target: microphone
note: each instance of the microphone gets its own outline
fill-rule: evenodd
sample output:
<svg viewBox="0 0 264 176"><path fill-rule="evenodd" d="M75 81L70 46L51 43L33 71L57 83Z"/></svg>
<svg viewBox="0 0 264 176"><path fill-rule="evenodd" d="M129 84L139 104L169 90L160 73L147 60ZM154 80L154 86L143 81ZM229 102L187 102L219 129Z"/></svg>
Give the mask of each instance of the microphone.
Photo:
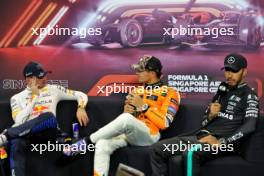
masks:
<svg viewBox="0 0 264 176"><path fill-rule="evenodd" d="M220 101L221 97L225 95L229 90L228 88L228 84L226 82L222 82L219 86L217 91L215 95L212 100L213 103L218 102Z"/></svg>

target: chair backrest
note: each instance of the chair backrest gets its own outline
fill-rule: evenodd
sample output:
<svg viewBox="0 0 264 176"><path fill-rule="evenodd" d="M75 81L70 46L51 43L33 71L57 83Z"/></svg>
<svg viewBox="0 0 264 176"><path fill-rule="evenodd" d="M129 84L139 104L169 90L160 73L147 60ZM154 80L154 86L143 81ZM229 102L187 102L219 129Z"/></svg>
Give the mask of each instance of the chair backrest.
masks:
<svg viewBox="0 0 264 176"><path fill-rule="evenodd" d="M89 125L85 128L81 128L80 130L80 134L81 136L86 135L88 135L115 119L123 110L123 102L121 98L111 97L89 97L89 102L87 107L86 108L87 113L88 111L89 121ZM76 122L77 121L76 117L77 103L76 101L60 101L57 107L57 118L59 125L62 130L63 131L68 133L71 134L72 130L72 123Z"/></svg>
<svg viewBox="0 0 264 176"><path fill-rule="evenodd" d="M176 115L173 122L172 123L169 128L161 132L162 136L162 138L168 138L176 136L180 134L187 133L193 131L200 128L201 123L204 112L207 106L207 102L201 102L203 101L196 102L192 101L188 101L184 100L186 101L182 101L182 103L180 106L179 111Z"/></svg>
<svg viewBox="0 0 264 176"><path fill-rule="evenodd" d="M5 102L0 102L0 132L1 132L5 129L9 127L11 127L11 125L15 122L13 122L11 114L11 110L10 103L7 101L3 101Z"/></svg>
<svg viewBox="0 0 264 176"><path fill-rule="evenodd" d="M253 162L260 162L264 163L264 116L260 116L257 122L256 129L256 131L252 134L243 140L241 144L241 156L248 161Z"/></svg>
<svg viewBox="0 0 264 176"><path fill-rule="evenodd" d="M81 136L86 136L90 134L111 121L118 116L122 112L123 108L123 103L122 98L118 97L108 97L110 98L102 97L89 97L89 103L87 109L90 120L90 125L86 128L82 128L80 132ZM186 132L192 131L199 128L203 113L207 103L205 102L193 102L183 101L179 111L170 127L162 132L162 138L166 138L173 137ZM264 118L262 115L257 122L257 127L256 132L246 138L242 141L241 154L246 160L254 162L264 162ZM72 128L71 124L76 122L76 115L77 103L74 101L61 101L58 105L57 111L57 115L58 121L62 130L71 134ZM0 102L0 131L1 131L12 125L13 121L11 117L11 110L9 102Z"/></svg>

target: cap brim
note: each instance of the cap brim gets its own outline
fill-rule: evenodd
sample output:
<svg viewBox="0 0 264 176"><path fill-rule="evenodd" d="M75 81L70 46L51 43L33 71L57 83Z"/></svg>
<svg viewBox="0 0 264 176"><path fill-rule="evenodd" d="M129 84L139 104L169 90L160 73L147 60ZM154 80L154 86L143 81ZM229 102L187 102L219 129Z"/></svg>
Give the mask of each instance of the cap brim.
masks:
<svg viewBox="0 0 264 176"><path fill-rule="evenodd" d="M132 64L131 67L133 70L138 71L144 71L139 64Z"/></svg>
<svg viewBox="0 0 264 176"><path fill-rule="evenodd" d="M229 65L226 65L220 69L223 70L229 69L235 72L238 72L240 69L234 66Z"/></svg>
<svg viewBox="0 0 264 176"><path fill-rule="evenodd" d="M33 75L33 73L29 74L24 74L25 79L26 78L34 76Z"/></svg>
<svg viewBox="0 0 264 176"><path fill-rule="evenodd" d="M45 71L43 76L39 76L38 78L42 78L46 76L47 74L51 74L53 72L51 71Z"/></svg>

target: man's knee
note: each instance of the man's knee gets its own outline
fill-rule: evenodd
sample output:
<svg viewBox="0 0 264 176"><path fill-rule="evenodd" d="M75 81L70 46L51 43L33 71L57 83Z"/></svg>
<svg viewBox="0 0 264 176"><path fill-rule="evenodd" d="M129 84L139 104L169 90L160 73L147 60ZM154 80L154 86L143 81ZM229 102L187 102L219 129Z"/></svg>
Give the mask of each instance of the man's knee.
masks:
<svg viewBox="0 0 264 176"><path fill-rule="evenodd" d="M51 112L46 112L39 115L41 118L47 119L52 118L56 118L54 114Z"/></svg>
<svg viewBox="0 0 264 176"><path fill-rule="evenodd" d="M132 115L128 113L124 113L122 114L117 118L123 123L123 125L126 127L134 127L135 123L135 120L137 120L136 117L135 117Z"/></svg>
<svg viewBox="0 0 264 176"><path fill-rule="evenodd" d="M178 153L181 153L181 144L182 144L180 139L177 137L173 138L167 140L163 140L156 143L151 146L152 155L153 154L160 154L164 153L165 154L166 152L166 155L174 155Z"/></svg>
<svg viewBox="0 0 264 176"><path fill-rule="evenodd" d="M159 155L163 152L165 147L164 148L164 144L163 141L159 141L159 142L153 144L150 148L150 152L151 156L154 156Z"/></svg>
<svg viewBox="0 0 264 176"><path fill-rule="evenodd" d="M57 129L57 120L55 116L51 113L47 112L48 113L41 114L39 119L37 118L35 119L39 121L36 121L34 122L35 126L33 127L31 131L34 133L42 131L48 129ZM35 120L34 118L33 120Z"/></svg>
<svg viewBox="0 0 264 176"><path fill-rule="evenodd" d="M118 118L124 121L130 121L136 118L131 114L129 113L123 113L121 114L120 114Z"/></svg>
<svg viewBox="0 0 264 176"><path fill-rule="evenodd" d="M112 154L113 150L111 147L110 142L110 141L105 139L101 139L97 141L95 147L96 154L108 154L108 155Z"/></svg>

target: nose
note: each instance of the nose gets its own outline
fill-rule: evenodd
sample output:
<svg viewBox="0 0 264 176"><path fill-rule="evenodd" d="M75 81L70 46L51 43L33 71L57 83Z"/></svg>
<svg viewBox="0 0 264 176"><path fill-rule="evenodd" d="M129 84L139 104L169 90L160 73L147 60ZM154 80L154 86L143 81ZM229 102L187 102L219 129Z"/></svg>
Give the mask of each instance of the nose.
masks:
<svg viewBox="0 0 264 176"><path fill-rule="evenodd" d="M226 77L228 78L232 78L232 72L228 71L226 71Z"/></svg>

